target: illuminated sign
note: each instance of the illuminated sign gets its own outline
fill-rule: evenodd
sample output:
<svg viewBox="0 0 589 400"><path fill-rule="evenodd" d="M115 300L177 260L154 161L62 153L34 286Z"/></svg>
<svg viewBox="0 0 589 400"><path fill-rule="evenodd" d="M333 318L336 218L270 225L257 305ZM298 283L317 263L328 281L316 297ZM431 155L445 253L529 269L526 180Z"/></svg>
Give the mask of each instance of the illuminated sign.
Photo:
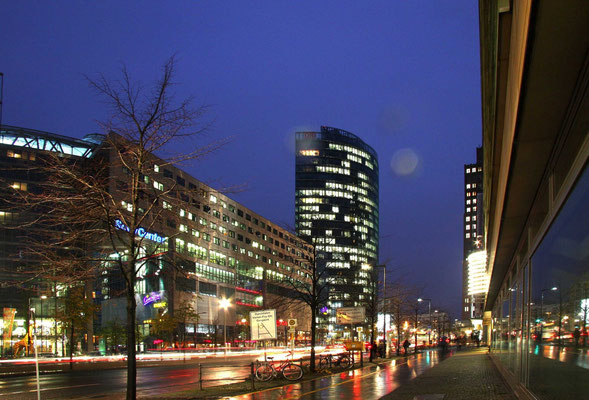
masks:
<svg viewBox="0 0 589 400"><path fill-rule="evenodd" d="M162 243L168 239L161 236L157 233L153 232L147 232L144 228L140 227L135 230L135 234L138 236L158 243ZM129 227L120 220L116 218L115 222L115 226L117 229L124 230L129 232Z"/></svg>
<svg viewBox="0 0 589 400"><path fill-rule="evenodd" d="M163 308L167 307L167 302L163 301L158 302L154 303L153 302L153 307L156 308Z"/></svg>
<svg viewBox="0 0 589 400"><path fill-rule="evenodd" d="M487 257L486 250L470 253L467 259L468 265L468 295L485 294L488 292L489 282L489 275L486 271Z"/></svg>
<svg viewBox="0 0 589 400"><path fill-rule="evenodd" d="M145 306L149 304L157 302L161 300L162 300L162 296L160 293L156 292L151 292L150 294L143 297L143 305Z"/></svg>

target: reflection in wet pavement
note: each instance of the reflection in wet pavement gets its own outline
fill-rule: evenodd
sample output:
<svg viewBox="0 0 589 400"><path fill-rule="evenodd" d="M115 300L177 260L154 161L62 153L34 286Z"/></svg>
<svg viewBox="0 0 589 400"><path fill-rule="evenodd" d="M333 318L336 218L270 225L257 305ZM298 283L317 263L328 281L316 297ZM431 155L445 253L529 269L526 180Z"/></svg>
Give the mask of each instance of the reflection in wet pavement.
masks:
<svg viewBox="0 0 589 400"><path fill-rule="evenodd" d="M443 355L436 350L431 350L420 354L385 362L377 366L373 366L293 384L287 386L239 396L233 398L240 400L296 399L302 398L307 399L377 399L394 390L401 385L416 377L426 370L436 365L450 354Z"/></svg>

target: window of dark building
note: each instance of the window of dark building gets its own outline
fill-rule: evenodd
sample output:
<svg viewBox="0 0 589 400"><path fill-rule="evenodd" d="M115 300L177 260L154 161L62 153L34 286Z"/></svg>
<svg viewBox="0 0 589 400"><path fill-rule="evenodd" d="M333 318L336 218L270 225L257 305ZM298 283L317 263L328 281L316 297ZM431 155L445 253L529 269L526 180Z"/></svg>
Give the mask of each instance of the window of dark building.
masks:
<svg viewBox="0 0 589 400"><path fill-rule="evenodd" d="M214 284L201 281L199 283L199 293L204 295L213 296L217 297L217 286Z"/></svg>
<svg viewBox="0 0 589 400"><path fill-rule="evenodd" d="M237 236L237 240L239 241L243 241L243 235L239 234Z"/></svg>
<svg viewBox="0 0 589 400"><path fill-rule="evenodd" d="M251 244L251 239L250 239L246 237L245 240L246 244Z"/></svg>
<svg viewBox="0 0 589 400"><path fill-rule="evenodd" d="M243 217L244 215L243 211L239 209L237 209L237 212L238 216Z"/></svg>
<svg viewBox="0 0 589 400"><path fill-rule="evenodd" d="M181 200L188 203L190 200L190 198L186 195L182 193L180 195Z"/></svg>
<svg viewBox="0 0 589 400"><path fill-rule="evenodd" d="M253 218L253 221L256 226L257 224L258 226L259 222L257 218Z"/></svg>
<svg viewBox="0 0 589 400"><path fill-rule="evenodd" d="M250 227L247 228L248 233L253 234L253 229Z"/></svg>
<svg viewBox="0 0 589 400"><path fill-rule="evenodd" d="M173 174L170 170L164 169L163 173L164 175L164 177L169 178L173 178Z"/></svg>
<svg viewBox="0 0 589 400"><path fill-rule="evenodd" d="M246 213L245 216L245 217L247 221L251 221L251 215L250 215Z"/></svg>
<svg viewBox="0 0 589 400"><path fill-rule="evenodd" d="M235 291L233 288L221 286L219 288L219 295L223 298L228 298L226 299L233 298L235 295Z"/></svg>
<svg viewBox="0 0 589 400"><path fill-rule="evenodd" d="M183 276L178 276L176 279L176 289L180 291L187 292L196 293L196 287L197 281Z"/></svg>
<svg viewBox="0 0 589 400"><path fill-rule="evenodd" d="M196 189L196 185L190 182L189 182L188 186L190 187L188 188L193 190Z"/></svg>
<svg viewBox="0 0 589 400"><path fill-rule="evenodd" d="M176 225L175 221L168 219L166 221L167 226L171 227L172 228L176 228Z"/></svg>
<svg viewBox="0 0 589 400"><path fill-rule="evenodd" d="M185 186L185 179L180 177L181 176L177 176L176 179L177 184L182 185L180 186Z"/></svg>
<svg viewBox="0 0 589 400"><path fill-rule="evenodd" d="M209 213L211 209L210 206L206 205L203 205L203 211Z"/></svg>

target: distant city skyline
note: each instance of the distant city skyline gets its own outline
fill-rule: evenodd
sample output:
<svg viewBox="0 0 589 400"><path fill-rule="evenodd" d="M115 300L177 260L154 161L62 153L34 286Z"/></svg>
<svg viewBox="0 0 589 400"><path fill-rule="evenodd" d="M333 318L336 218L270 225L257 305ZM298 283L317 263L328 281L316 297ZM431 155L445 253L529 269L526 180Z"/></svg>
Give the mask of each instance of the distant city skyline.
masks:
<svg viewBox="0 0 589 400"><path fill-rule="evenodd" d="M128 66L131 76L149 85L166 59L176 52L178 59L177 89L180 97L193 93L198 101L211 106L205 122L213 122L205 141L232 136L232 143L200 163L180 166L194 176L218 188L247 184L247 189L228 196L283 226L294 226L294 133L326 125L340 127L355 133L380 153L380 262L388 262L390 279L402 279L423 289L423 295L432 298L434 307L447 308L457 317L461 309L463 161L471 158L473 148L481 145L478 16L477 2L461 1L416 5L402 2L353 3L275 2L253 5L231 2L182 3L176 7L152 1L138 5L103 2L95 4L2 4L1 11L8 16L0 26L0 53L4 55L0 69L5 74L3 123L78 137L101 130L96 122L107 120L108 112L88 87L83 75L115 77L123 62Z"/></svg>

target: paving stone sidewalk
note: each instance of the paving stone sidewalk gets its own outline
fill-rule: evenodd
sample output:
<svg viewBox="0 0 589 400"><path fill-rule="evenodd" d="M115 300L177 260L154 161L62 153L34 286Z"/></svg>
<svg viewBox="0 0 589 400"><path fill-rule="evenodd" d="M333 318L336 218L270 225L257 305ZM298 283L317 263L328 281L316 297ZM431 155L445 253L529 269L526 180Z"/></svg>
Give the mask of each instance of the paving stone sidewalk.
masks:
<svg viewBox="0 0 589 400"><path fill-rule="evenodd" d="M489 357L485 348L460 351L392 392L382 397L381 400L441 400L518 400L505 382Z"/></svg>

